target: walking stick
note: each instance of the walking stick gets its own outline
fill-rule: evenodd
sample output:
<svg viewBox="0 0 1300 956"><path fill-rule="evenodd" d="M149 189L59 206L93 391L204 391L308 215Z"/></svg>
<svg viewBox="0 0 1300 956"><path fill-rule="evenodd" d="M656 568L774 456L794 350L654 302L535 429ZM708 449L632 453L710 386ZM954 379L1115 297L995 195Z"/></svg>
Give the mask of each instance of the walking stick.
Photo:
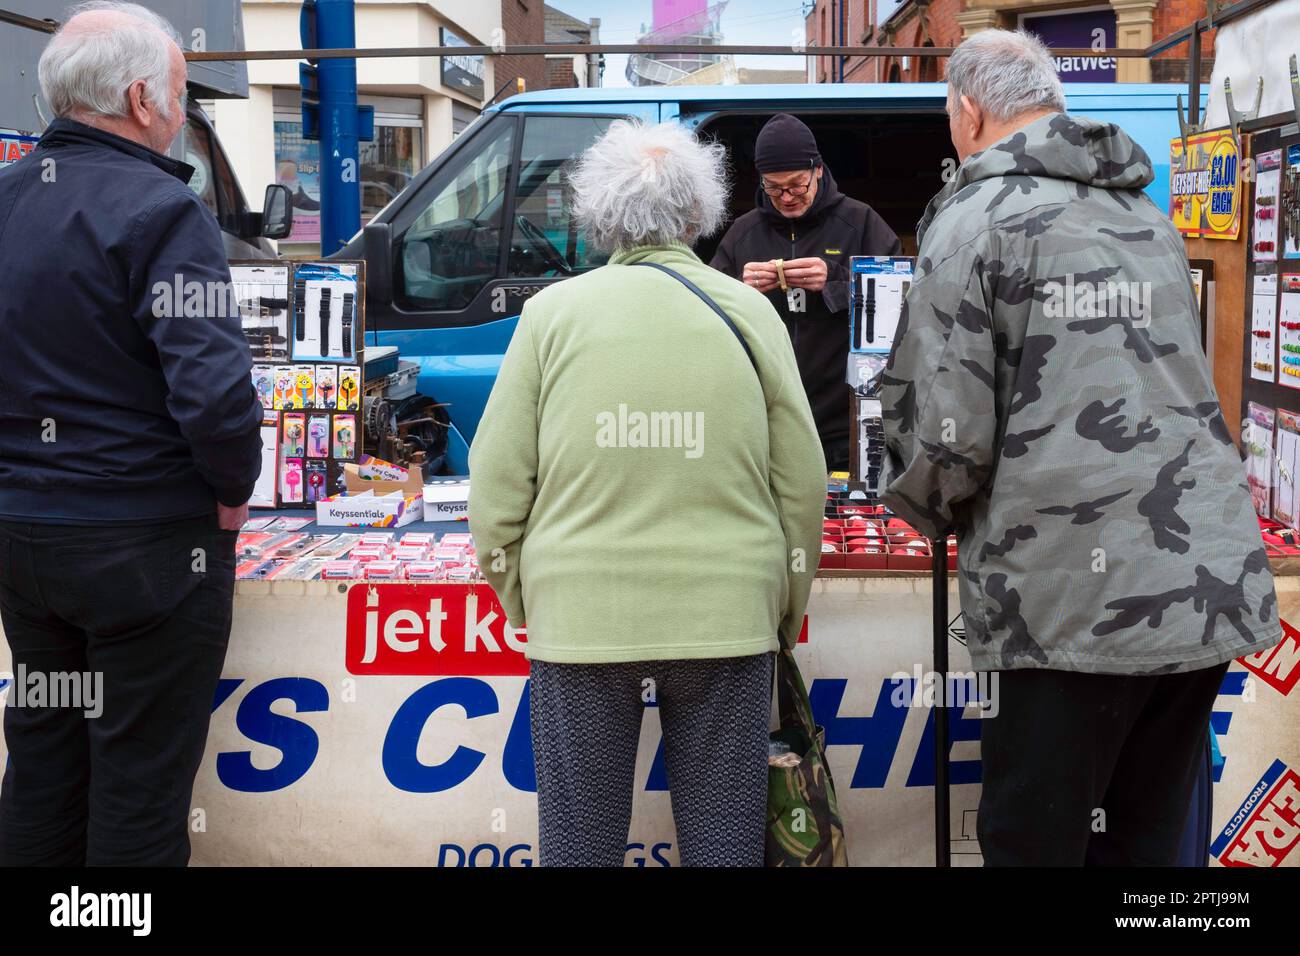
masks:
<svg viewBox="0 0 1300 956"><path fill-rule="evenodd" d="M934 712L935 780L935 840L936 868L951 867L950 846L949 738L947 673L948 666L947 622L948 618L947 551L947 535L932 540L933 642L933 669L940 680Z"/></svg>

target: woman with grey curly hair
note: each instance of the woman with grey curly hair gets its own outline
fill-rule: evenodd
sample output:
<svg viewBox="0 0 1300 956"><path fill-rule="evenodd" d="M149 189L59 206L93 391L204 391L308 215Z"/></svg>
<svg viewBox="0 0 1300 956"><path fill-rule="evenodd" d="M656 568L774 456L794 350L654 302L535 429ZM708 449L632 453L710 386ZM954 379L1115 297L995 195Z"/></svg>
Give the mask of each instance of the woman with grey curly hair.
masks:
<svg viewBox="0 0 1300 956"><path fill-rule="evenodd" d="M612 253L607 265L545 289L527 301L473 442L470 521L482 566L514 628L528 627L531 727L537 774L541 865L622 865L627 844L642 714L647 703L657 705L681 862L687 865L759 865L763 863L772 660L780 636L797 637L818 559L825 483L822 453L787 332L766 296L704 265L690 245L722 225L728 192L724 151L674 124L646 125L618 120L581 158L571 177L577 218L592 242Z"/></svg>

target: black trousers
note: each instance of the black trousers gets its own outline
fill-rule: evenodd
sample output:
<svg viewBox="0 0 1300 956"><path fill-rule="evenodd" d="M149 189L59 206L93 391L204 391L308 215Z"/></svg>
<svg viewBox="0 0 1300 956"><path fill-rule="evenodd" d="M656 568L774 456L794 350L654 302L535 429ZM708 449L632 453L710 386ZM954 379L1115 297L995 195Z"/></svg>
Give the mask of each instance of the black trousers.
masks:
<svg viewBox="0 0 1300 956"><path fill-rule="evenodd" d="M142 526L61 526L0 522L0 617L11 651L15 678L76 673L102 676L101 713L88 717L86 707L52 706L49 700L17 707L20 687L12 687L3 716L9 758L0 789L0 865L186 865L190 854L188 821L193 783L204 749L211 707L229 640L233 595L236 533L219 530L215 513L210 517Z"/></svg>
<svg viewBox="0 0 1300 956"><path fill-rule="evenodd" d="M825 458L827 471L841 471L850 470L850 460L851 442L849 438L822 441L823 454Z"/></svg>
<svg viewBox="0 0 1300 956"><path fill-rule="evenodd" d="M997 672L997 715L980 722L983 787L976 826L986 866L1174 866L1205 742L1211 708L1229 664L1225 663L1200 670L1154 676L1118 676L1036 669Z"/></svg>

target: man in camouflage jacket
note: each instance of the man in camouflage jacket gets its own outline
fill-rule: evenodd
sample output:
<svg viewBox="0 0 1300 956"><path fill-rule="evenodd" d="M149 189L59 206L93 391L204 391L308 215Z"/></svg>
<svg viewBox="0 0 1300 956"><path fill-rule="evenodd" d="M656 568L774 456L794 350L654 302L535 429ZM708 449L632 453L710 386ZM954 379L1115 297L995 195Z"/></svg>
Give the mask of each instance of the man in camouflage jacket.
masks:
<svg viewBox="0 0 1300 956"><path fill-rule="evenodd" d="M962 165L929 205L918 228L918 266L883 382L887 460L886 504L929 536L958 532L961 603L973 666L998 673L995 719L982 721L984 787L978 823L986 863L1173 863L1214 696L1230 659L1271 647L1281 636L1273 582L1236 448L1226 427L1199 339L1198 312L1181 237L1142 191L1154 176L1147 154L1118 127L1067 114L1048 52L1027 34L988 30L962 45L949 65L949 121ZM1111 812L1105 833L1088 825L1098 807Z"/></svg>

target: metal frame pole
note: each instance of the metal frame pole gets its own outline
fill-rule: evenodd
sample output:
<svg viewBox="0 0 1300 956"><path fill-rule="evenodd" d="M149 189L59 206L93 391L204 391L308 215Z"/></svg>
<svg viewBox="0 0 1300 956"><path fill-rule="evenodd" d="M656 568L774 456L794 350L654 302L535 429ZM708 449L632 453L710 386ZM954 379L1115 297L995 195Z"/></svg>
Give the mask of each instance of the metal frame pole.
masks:
<svg viewBox="0 0 1300 956"><path fill-rule="evenodd" d="M939 683L934 710L935 784L935 840L936 868L947 868L951 866L949 767L949 725L947 624L948 618L947 535L932 540L933 636L933 668Z"/></svg>

